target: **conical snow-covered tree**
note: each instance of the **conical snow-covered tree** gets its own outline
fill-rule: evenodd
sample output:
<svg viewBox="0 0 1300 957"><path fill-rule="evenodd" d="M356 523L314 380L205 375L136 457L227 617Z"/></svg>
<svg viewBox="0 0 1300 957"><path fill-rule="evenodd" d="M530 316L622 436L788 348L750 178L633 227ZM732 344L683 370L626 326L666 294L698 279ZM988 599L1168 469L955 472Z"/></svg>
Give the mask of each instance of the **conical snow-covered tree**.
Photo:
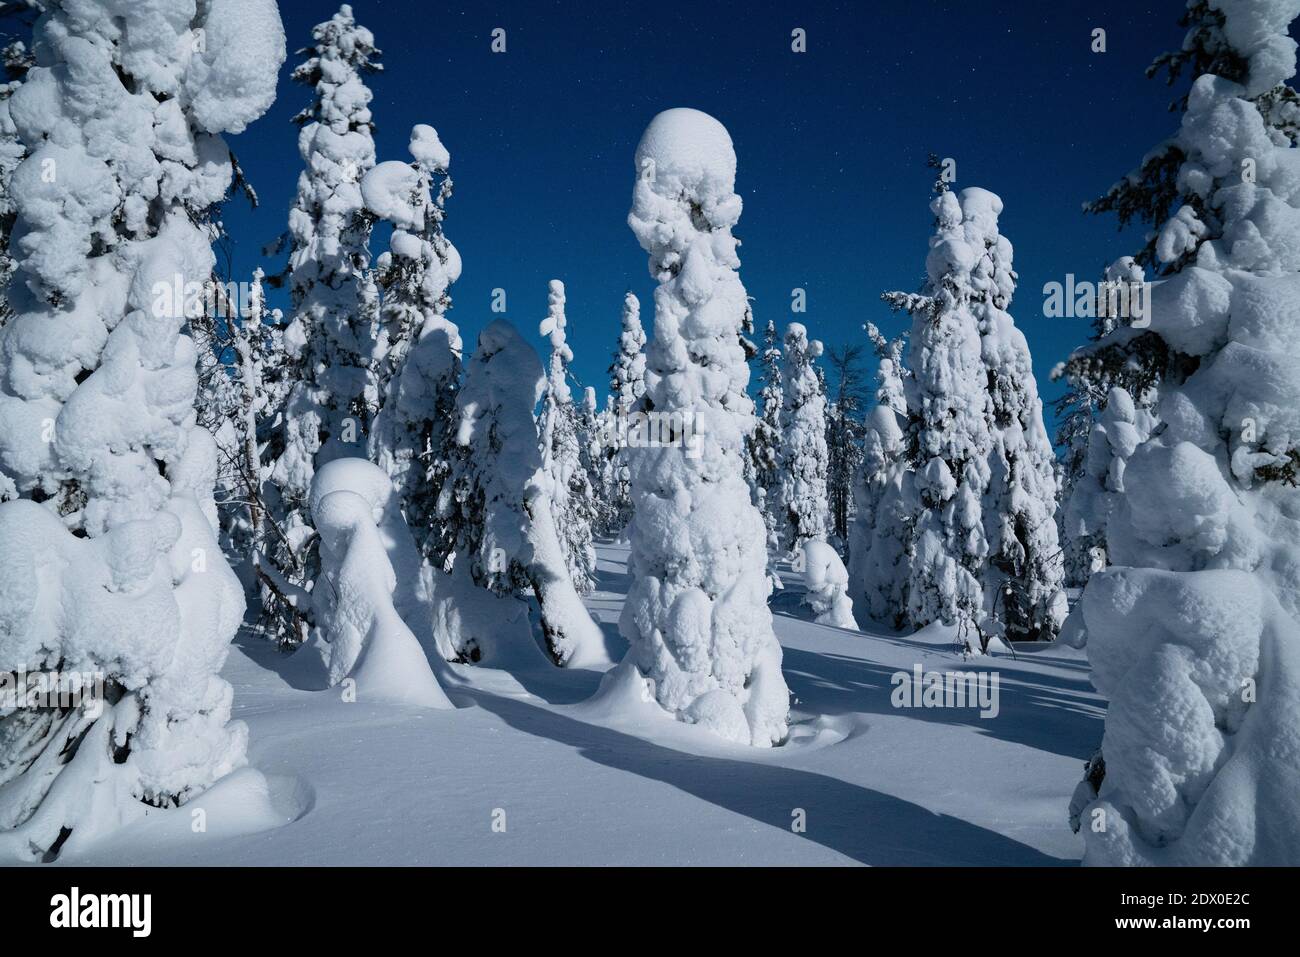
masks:
<svg viewBox="0 0 1300 957"><path fill-rule="evenodd" d="M452 568L468 573L476 585L502 597L523 597L530 587L540 604L542 626L553 661L564 666L583 666L606 661L603 634L583 606L570 579L561 550L550 503L549 477L544 468L534 409L546 390L546 379L536 352L506 320L495 320L482 331L458 396L458 441L464 450L453 474L450 494L444 497L445 516L458 529ZM461 645L453 648L457 657L477 661L476 648ZM466 635L450 636L453 644Z"/></svg>
<svg viewBox="0 0 1300 957"><path fill-rule="evenodd" d="M827 474L829 529L832 542L846 555L855 508L853 485L863 459L864 409L866 402L862 365L863 345L854 343L833 347L826 352L827 360L835 379L833 394L827 395L827 443L828 455Z"/></svg>
<svg viewBox="0 0 1300 957"><path fill-rule="evenodd" d="M998 218L1004 205L999 197L983 189L962 189L960 203L968 238L981 254L970 275L975 293L970 303L979 325L989 398L991 451L989 484L983 503L985 534L990 546L989 571L984 577L987 621L983 629L1016 640L1053 639L1068 611L1063 586L1063 565L1055 518L1057 503L1056 457L1045 427L1028 345L1008 311L1016 284L1011 243L999 233Z"/></svg>
<svg viewBox="0 0 1300 957"><path fill-rule="evenodd" d="M618 350L610 367L610 412L614 420L606 423L606 459L603 485L608 489L611 510L610 533L622 534L631 518L630 475L627 462L626 438L635 427L634 420L642 405L645 394L645 349L646 337L640 319L640 302L629 290L624 299Z"/></svg>
<svg viewBox="0 0 1300 957"><path fill-rule="evenodd" d="M1149 331L1171 355L1187 359L1161 381L1157 426L1128 457L1115 513L1107 526L1106 543L1113 565L1091 578L1065 632L1086 643L1095 685L1109 699L1101 755L1071 806L1089 864L1293 865L1300 863L1300 524L1300 264L1300 156L1291 137L1270 121L1271 103L1295 100L1278 89L1295 74L1295 45L1287 30L1300 11L1299 0L1220 0L1207 7L1217 18L1222 73L1200 75L1192 84L1179 131L1163 148L1183 205L1170 209L1150 248L1168 278L1153 289ZM1127 341L1136 331L1121 327L1111 341Z"/></svg>
<svg viewBox="0 0 1300 957"><path fill-rule="evenodd" d="M740 337L749 311L732 230L741 214L742 200L735 192L736 158L729 134L716 119L692 109L671 109L656 116L643 135L635 155L636 181L629 224L649 258L650 274L656 279L654 336L647 349L647 392L655 414L675 423L672 441L637 450L631 464L633 503L629 568L632 583L619 625L630 646L627 662L649 680L655 700L669 713L735 741L766 747L782 742L787 734L789 698L767 601L765 529L742 475L746 436L752 431L753 405L746 392L749 371Z"/></svg>
<svg viewBox="0 0 1300 957"><path fill-rule="evenodd" d="M1143 439L1155 423L1151 411L1156 401L1155 377L1143 373L1141 364L1112 361L1126 350L1102 344L1122 325L1131 325L1135 315L1116 308L1124 296L1130 296L1145 283L1145 271L1128 255L1109 266L1100 285L1094 312L1092 342L1074 353L1053 371L1053 378L1067 382L1067 391L1054 403L1059 422L1056 443L1064 448L1059 516L1066 584L1083 586L1092 573L1106 566L1104 486L1109 484L1113 492L1120 483L1119 477L1105 478L1112 467L1112 455L1121 457L1114 462L1117 469L1137 445L1138 438L1116 435L1127 430L1107 413L1110 397L1121 393L1123 420L1141 431ZM1090 449L1094 436L1103 440L1095 453ZM1135 401L1128 387L1142 388ZM1114 428L1102 425L1107 419Z"/></svg>
<svg viewBox="0 0 1300 957"><path fill-rule="evenodd" d="M393 224L389 250L380 256L376 269L383 292L381 316L386 331L387 351L381 372L383 403L369 435L369 456L392 477L404 516L417 545L436 567L442 568L450 551L449 537L437 519L438 505L456 456L456 393L460 379L462 343L457 326L445 317L451 304L450 287L461 275L460 255L443 233L446 199L451 195L450 158L433 127L421 124L414 126L410 140L411 164L389 161L370 169L362 182L362 194L371 213Z"/></svg>
<svg viewBox="0 0 1300 957"><path fill-rule="evenodd" d="M825 396L813 362L823 351L819 340L810 340L803 324L791 322L786 328L782 368L782 435L778 484L783 522L782 550L789 554L799 552L807 540L825 540L828 526L826 419Z"/></svg>
<svg viewBox="0 0 1300 957"><path fill-rule="evenodd" d="M274 461L273 482L282 500L276 505L285 532L275 559L286 575L305 585L315 577L308 498L315 469L333 458L355 455L365 449L371 419L379 404L379 362L385 351L378 314L379 299L370 261L369 241L373 220L363 204L361 178L376 164L369 90L362 76L380 69L372 33L355 22L350 5L344 4L331 19L315 26L307 59L292 72L293 79L314 89L313 102L294 118L301 127L297 146L305 168L299 177L297 195L289 216L291 318L283 340L295 363L295 384L281 416L282 431L270 453Z"/></svg>
<svg viewBox="0 0 1300 957"><path fill-rule="evenodd" d="M759 400L761 408L748 442L748 449L754 485L755 503L763 515L766 529L769 558L774 561L780 552L785 525L782 514L780 484L782 434L781 414L784 403L781 368L782 359L776 323L769 319L765 332L761 363Z"/></svg>
<svg viewBox="0 0 1300 957"><path fill-rule="evenodd" d="M594 494L582 463L579 416L568 382L568 366L574 355L567 343L564 287L562 282L551 279L548 289L548 313L540 325L540 334L548 338L551 346L540 423L542 466L548 481L550 502L561 550L573 585L579 594L587 594L594 588L596 556L592 538L592 520L594 512Z"/></svg>
<svg viewBox="0 0 1300 957"><path fill-rule="evenodd" d="M981 502L989 483L990 403L979 326L972 304L977 294L972 275L985 253L982 238L968 235L959 197L944 189L930 203L936 222L927 260L927 284L923 294L886 293L883 297L893 308L906 310L914 317L906 357L911 376L905 380L909 418L907 439L917 501L912 537L907 619L917 628L938 620L957 627L959 639L970 652L983 650L984 598L982 581L989 550Z"/></svg>
<svg viewBox="0 0 1300 957"><path fill-rule="evenodd" d="M615 524L610 489L606 483L607 471L606 444L608 436L603 415L598 406L595 387L588 386L583 389L582 403L578 409L577 432L579 448L579 462L590 490L590 516L588 524L591 531L609 533Z"/></svg>
<svg viewBox="0 0 1300 957"><path fill-rule="evenodd" d="M912 530L917 509L916 492L906 448L906 432L909 421L904 388L903 338L888 341L873 323L865 326L878 359L876 400L864 426L863 461L853 485L856 509L850 536L850 593L858 622L877 621L897 629L902 627L907 617Z"/></svg>
<svg viewBox="0 0 1300 957"><path fill-rule="evenodd" d="M16 270L8 295L15 314L0 334L0 483L19 499L0 505L0 672L101 676L105 687L74 705L0 710L0 859L50 860L156 808L181 804L245 762L246 727L230 720L232 688L218 675L244 610L241 588L218 548L212 492L217 450L195 420L196 348L187 331L187 288L206 282L213 267L211 209L232 182L232 161L220 134L241 132L272 104L285 38L274 0L136 0L132 2L48 2L34 34L37 63L7 105L20 140L31 149L10 180L16 215Z"/></svg>

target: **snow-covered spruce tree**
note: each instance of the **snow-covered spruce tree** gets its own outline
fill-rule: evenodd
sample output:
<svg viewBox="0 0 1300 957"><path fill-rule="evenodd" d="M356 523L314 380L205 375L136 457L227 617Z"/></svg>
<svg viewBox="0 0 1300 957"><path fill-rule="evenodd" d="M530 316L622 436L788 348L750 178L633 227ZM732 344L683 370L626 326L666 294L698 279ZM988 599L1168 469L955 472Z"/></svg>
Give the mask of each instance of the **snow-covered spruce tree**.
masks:
<svg viewBox="0 0 1300 957"><path fill-rule="evenodd" d="M672 109L653 118L635 154L636 181L629 224L649 258L650 274L656 279L654 335L647 349L647 392L656 415L677 419L676 441L637 450L631 461L633 510L629 567L632 583L619 626L631 645L627 661L651 682L657 703L681 720L699 724L730 740L766 747L782 742L787 734L789 694L781 672L781 654L766 601L769 591L764 525L741 475L746 436L752 429L753 405L746 392L749 369L740 340L748 309L732 232L743 206L735 190L736 158L729 134L717 120L693 109Z"/></svg>
<svg viewBox="0 0 1300 957"><path fill-rule="evenodd" d="M1171 351L1163 338L1147 330L1123 335L1110 335L1117 319L1099 314L1094 324L1093 341L1074 352L1053 376L1067 380L1070 389L1058 405L1058 418L1077 440L1067 446L1067 488L1079 471L1083 456L1077 451L1111 389L1122 388L1140 408L1153 409L1160 381L1168 376L1178 380L1191 373L1195 358ZM1148 226L1143 247L1133 256L1122 257L1107 272L1107 280L1143 281L1146 268L1157 278L1178 272L1191 259L1187 251L1167 261L1158 256L1156 245L1166 223L1178 215L1182 246L1216 237L1220 225L1216 211L1204 209L1199 187L1179 175L1186 158L1177 137L1168 138L1147 153L1139 166L1117 182L1101 197L1083 206L1091 214L1115 213L1122 227L1138 222ZM1252 41L1226 28L1226 13L1240 5L1212 0L1187 0L1180 24L1187 29L1180 49L1158 56L1145 71L1149 79L1164 73L1171 87L1183 77L1193 79L1208 73L1239 84L1245 78L1249 60L1240 51ZM1290 86L1280 83L1243 97L1255 105L1269 132L1294 145L1300 137L1300 99ZM1096 537L1076 544L1067 540L1067 561L1076 580L1088 555L1099 547ZM1186 92L1170 103L1170 111L1183 112L1188 104Z"/></svg>
<svg viewBox="0 0 1300 957"><path fill-rule="evenodd" d="M383 292L381 317L385 327L388 351L381 372L384 400L369 437L369 455L392 477L409 528L421 550L435 567L443 568L450 552L450 539L437 519L438 505L456 456L456 396L461 370L462 344L458 328L445 317L451 304L450 287L460 276L461 257L442 231L446 200L451 194L450 157L433 128L422 124L413 127L409 145L413 163L383 162L369 171L362 182L362 194L371 213L393 224L389 250L379 257L377 273Z"/></svg>
<svg viewBox="0 0 1300 957"><path fill-rule="evenodd" d="M301 127L297 146L305 168L299 177L296 198L290 213L288 276L292 308L283 343L293 358L295 383L279 419L283 430L270 451L274 463L272 480L280 498L274 505L285 534L272 559L286 578L305 587L315 578L308 498L314 469L333 458L354 455L364 448L371 419L379 403L378 368L383 353L377 291L370 262L369 241L373 220L364 205L359 183L375 161L369 90L362 76L380 69L372 33L357 23L346 3L331 19L315 26L306 60L293 70L292 79L313 88L313 102L294 118Z"/></svg>
<svg viewBox="0 0 1300 957"><path fill-rule="evenodd" d="M1229 75L1201 75L1193 83L1179 131L1164 148L1180 191L1195 199L1170 212L1153 243L1154 257L1172 276L1153 289L1150 330L1171 354L1190 358L1183 374L1162 380L1157 411L1160 423L1129 457L1106 542L1113 565L1092 577L1065 630L1086 643L1095 685L1109 699L1101 757L1076 794L1071 813L1085 838L1087 864L1296 865L1300 858L1300 513L1300 152L1259 105L1295 73L1295 44L1287 35L1300 1L1218 2L1211 8L1221 19L1220 63L1238 67ZM1135 333L1125 327L1110 338L1124 340Z"/></svg>
<svg viewBox="0 0 1300 957"><path fill-rule="evenodd" d="M911 569L912 529L918 505L905 439L909 421L904 388L903 339L887 340L874 324L865 327L878 359L876 401L864 424L863 461L853 483L856 510L850 536L850 592L858 622L877 621L899 630L906 620Z"/></svg>
<svg viewBox="0 0 1300 957"><path fill-rule="evenodd" d="M813 361L822 353L822 343L809 339L803 324L791 322L785 331L782 370L782 430L778 484L783 531L781 548L787 554L798 552L807 540L825 540L828 525L826 419L826 401Z"/></svg>
<svg viewBox="0 0 1300 957"><path fill-rule="evenodd" d="M0 479L18 499L0 505L0 672L102 674L105 692L75 706L0 710L0 857L47 861L155 808L182 803L245 762L246 727L229 721L232 691L218 674L244 609L239 585L217 548L212 486L216 468L214 444L195 421L196 353L182 308L184 285L204 283L213 265L209 211L231 184L231 159L219 134L240 132L270 106L284 52L283 29L273 0L148 0L50 3L35 29L36 64L7 106L28 155L13 174L15 276L8 293L15 315L0 333Z"/></svg>
<svg viewBox="0 0 1300 957"><path fill-rule="evenodd" d="M765 332L761 363L759 400L762 408L746 443L754 489L754 502L764 517L770 576L775 586L781 582L775 566L785 528L781 507L779 478L782 440L781 415L784 402L781 375L782 360L776 323L769 319Z"/></svg>
<svg viewBox="0 0 1300 957"><path fill-rule="evenodd" d="M1012 640L1051 640L1059 630L1068 609L1063 588L1063 566L1056 525L1057 492L1056 457L1045 428L1028 344L1008 312L1016 281L1011 243L998 231L998 218L1004 205L998 196L981 188L962 189L960 203L966 234L981 255L969 274L973 291L971 307L979 326L989 399L991 449L989 482L982 508L990 551L985 579L987 624L983 628Z"/></svg>
<svg viewBox="0 0 1300 957"><path fill-rule="evenodd" d="M574 355L567 343L564 287L562 281L550 280L548 288L548 315L540 322L539 332L551 345L539 427L543 470L546 474L550 503L561 551L572 583L579 594L587 594L594 588L596 555L592 539L595 497L582 462L579 415L568 382L568 366Z"/></svg>
<svg viewBox="0 0 1300 957"><path fill-rule="evenodd" d="M1145 282L1145 271L1128 255L1108 266L1095 303L1091 344L1078 350L1052 371L1053 379L1066 381L1066 392L1054 402L1059 425L1056 441L1064 450L1058 520L1064 559L1065 583L1081 588L1093 572L1107 565L1105 550L1105 510L1097 508L1104 500L1096 498L1114 455L1121 455L1113 430L1102 430L1108 437L1094 458L1088 450L1111 396L1121 392L1129 406L1124 420L1142 430L1142 439L1154 424L1151 412L1156 400L1155 378L1146 380L1146 387L1135 402L1126 387L1131 384L1142 385L1144 377L1139 366L1094 360L1093 344L1107 340L1118 327L1132 323L1133 314L1115 307ZM1125 459L1137 445L1126 437L1121 444L1128 449L1121 456ZM1112 490L1118 485L1118 477L1109 483Z"/></svg>
<svg viewBox="0 0 1300 957"><path fill-rule="evenodd" d="M835 376L833 395L828 395L827 422L827 481L830 530L833 543L847 554L849 531L854 515L853 482L860 469L863 456L862 442L864 430L862 419L865 403L864 377L861 362L864 350L861 344L846 344L826 350L826 359Z"/></svg>
<svg viewBox="0 0 1300 957"><path fill-rule="evenodd" d="M927 282L923 294L887 293L881 297L894 308L909 312L913 319L906 360L911 374L905 381L909 419L906 439L917 501L912 534L907 619L917 629L937 620L958 627L958 639L969 653L984 650L985 607L982 580L989 551L981 503L989 482L990 404L978 322L971 304L977 293L971 276L984 254L983 243L968 236L958 196L944 189L930 203L936 225L927 259Z"/></svg>
<svg viewBox="0 0 1300 957"><path fill-rule="evenodd" d="M645 393L645 335L640 319L640 302L630 290L624 298L618 349L609 370L610 380L610 400L609 409L614 421L605 423L606 429L604 486L610 499L611 516L608 533L621 536L631 518L630 476L627 463L626 437L635 426L635 419L642 406Z"/></svg>
<svg viewBox="0 0 1300 957"><path fill-rule="evenodd" d="M551 512L549 478L544 469L534 411L547 386L538 354L506 320L495 320L482 331L457 398L459 417L457 440L465 451L456 463L449 495L444 496L444 517L457 530L452 570L469 575L475 585L503 597L523 597L530 587L540 606L543 629L553 661L563 666L581 666L606 661L603 634L585 610L568 575ZM476 661L483 648L467 643L472 633L463 631L445 637L455 658Z"/></svg>
<svg viewBox="0 0 1300 957"><path fill-rule="evenodd" d="M592 532L608 533L614 524L612 501L609 488L606 484L606 442L608 437L603 416L598 407L595 387L588 386L583 389L582 403L578 409L578 423L579 461L591 493L591 517L589 525Z"/></svg>

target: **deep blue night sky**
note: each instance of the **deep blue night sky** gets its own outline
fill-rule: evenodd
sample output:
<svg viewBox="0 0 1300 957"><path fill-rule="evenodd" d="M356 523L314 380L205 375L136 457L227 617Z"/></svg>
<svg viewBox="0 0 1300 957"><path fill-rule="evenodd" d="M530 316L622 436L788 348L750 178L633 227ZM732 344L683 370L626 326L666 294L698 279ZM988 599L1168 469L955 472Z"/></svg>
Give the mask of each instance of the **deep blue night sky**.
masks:
<svg viewBox="0 0 1300 957"><path fill-rule="evenodd" d="M1079 205L1102 192L1175 128L1164 80L1146 80L1142 71L1155 55L1181 43L1180 0L1137 4L1119 1L757 3L531 2L459 6L415 0L356 0L353 13L375 33L386 69L371 80L379 159L404 159L411 124L433 124L451 153L455 188L444 227L465 261L451 313L469 344L488 319L492 289L507 290L509 318L542 349L535 325L545 314L547 279L565 281L576 376L603 397L625 289L638 293L649 330L653 282L626 220L633 180L632 152L647 122L661 109L689 105L715 115L731 131L739 161L741 277L754 301L757 322L800 320L828 344L862 340L861 324L870 319L892 334L905 326L878 299L883 290L919 286L931 224L929 151L957 160L958 187L981 185L1004 198L1003 231L1015 247L1020 287L1011 311L1028 337L1045 400L1059 393L1047 374L1086 334L1087 320L1044 319L1042 286L1069 273L1092 280L1106 263L1142 245L1136 229L1121 235L1113 218L1083 216ZM274 109L231 144L262 199L260 210L232 201L223 217L236 241L236 267L246 273L259 263L260 247L282 231L300 167L291 117L309 102L311 91L287 78L313 26L338 8L322 0L280 0L291 52ZM796 317L789 311L792 287L807 289L808 312ZM492 28L507 30L507 53L490 53ZM791 53L791 30L807 30L808 53ZM1091 30L1107 30L1107 53L1091 53Z"/></svg>

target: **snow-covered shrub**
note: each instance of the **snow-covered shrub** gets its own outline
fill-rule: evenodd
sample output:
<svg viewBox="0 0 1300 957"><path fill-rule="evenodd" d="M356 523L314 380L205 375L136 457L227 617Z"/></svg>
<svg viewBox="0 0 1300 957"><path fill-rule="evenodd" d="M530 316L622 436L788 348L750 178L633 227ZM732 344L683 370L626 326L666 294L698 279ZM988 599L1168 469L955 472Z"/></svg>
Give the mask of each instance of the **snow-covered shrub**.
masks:
<svg viewBox="0 0 1300 957"><path fill-rule="evenodd" d="M825 398L813 362L822 352L822 343L809 339L804 325L792 322L786 328L782 368L782 407L778 487L782 517L782 551L796 554L808 540L825 540L828 523L826 417Z"/></svg>
<svg viewBox="0 0 1300 957"><path fill-rule="evenodd" d="M540 334L548 338L551 346L539 426L543 468L560 548L571 581L579 594L588 594L595 586L596 555L592 537L592 528L596 510L595 495L582 462L579 413L568 384L568 366L574 355L567 343L564 286L560 281L551 279L548 290L548 314L540 325Z"/></svg>
<svg viewBox="0 0 1300 957"><path fill-rule="evenodd" d="M381 371L384 398L369 437L369 455L389 474L398 490L401 506L418 546L437 568L444 566L450 545L437 518L438 503L456 457L456 392L460 378L462 342L457 327L445 317L451 304L450 287L460 276L461 257L442 231L446 199L451 195L450 157L433 128L422 124L414 126L410 140L411 163L385 162L371 169L362 180L362 195L372 213L393 223L390 249L379 257L377 271L383 294L381 318L385 326L388 350Z"/></svg>
<svg viewBox="0 0 1300 957"><path fill-rule="evenodd" d="M645 131L635 154L636 180L629 224L649 258L650 274L656 279L654 335L647 349L647 394L656 414L680 417L684 440L640 449L630 456L633 502L629 569L632 583L619 626L631 644L628 658L652 684L657 703L683 721L698 723L731 740L761 746L780 743L787 734L789 695L781 671L781 649L773 632L767 597L765 526L742 476L746 437L752 429L752 402L745 393L749 372L741 339L748 311L732 229L740 217L742 203L735 191L736 158L729 134L717 120L693 109L674 109L658 114Z"/></svg>
<svg viewBox="0 0 1300 957"><path fill-rule="evenodd" d="M16 270L8 297L15 314L0 333L0 482L21 498L0 505L0 672L96 672L106 683L102 706L0 710L0 857L46 860L145 813L146 805L165 807L184 802L245 762L246 727L229 721L232 689L218 674L244 610L242 591L217 546L212 489L217 467L215 444L195 421L196 355L177 285L204 283L213 269L208 212L232 184L231 156L219 134L240 132L270 106L285 37L274 0L103 0L48 4L35 32L37 64L8 102L9 115L29 153L13 174Z"/></svg>
<svg viewBox="0 0 1300 957"><path fill-rule="evenodd" d="M834 549L824 541L811 539L802 544L802 555L808 602L813 611L816 623L857 630L858 626L853 614L852 603L848 593L849 577L841 559Z"/></svg>
<svg viewBox="0 0 1300 957"><path fill-rule="evenodd" d="M457 439L464 451L443 501L443 513L458 529L452 568L464 580L466 572L476 585L502 597L522 596L531 587L541 607L542 625L553 660L562 665L585 665L605 660L603 634L583 606L569 578L551 514L548 479L544 471L534 410L546 387L539 356L506 320L495 320L481 332L458 396L459 421ZM462 627L445 637L458 659L478 660L484 648L467 643L475 630Z"/></svg>
<svg viewBox="0 0 1300 957"><path fill-rule="evenodd" d="M314 476L310 504L313 522L321 537L321 577L313 593L316 623L330 650L328 672L331 686L350 679L358 700L375 698L435 708L452 707L431 669L424 650L398 608L405 606L407 619L423 629L429 622L429 602L411 589L420 583L420 559L398 507L396 492L386 472L366 460L344 458L325 464Z"/></svg>
<svg viewBox="0 0 1300 957"><path fill-rule="evenodd" d="M1295 865L1300 862L1300 516L1300 179L1300 155L1292 138L1269 122L1270 104L1295 70L1295 44L1287 34L1300 2L1219 0L1213 7L1229 76L1206 74L1194 79L1179 131L1161 152L1175 159L1180 201L1156 233L1152 252L1170 277L1153 289L1150 331L1170 353L1187 359L1161 381L1156 427L1139 441L1123 469L1123 488L1105 532L1112 566L1092 576L1069 627L1086 640L1095 685L1109 700L1102 749L1105 771L1097 793L1084 781L1074 803L1091 864ZM1122 327L1110 339L1124 342L1136 332Z"/></svg>

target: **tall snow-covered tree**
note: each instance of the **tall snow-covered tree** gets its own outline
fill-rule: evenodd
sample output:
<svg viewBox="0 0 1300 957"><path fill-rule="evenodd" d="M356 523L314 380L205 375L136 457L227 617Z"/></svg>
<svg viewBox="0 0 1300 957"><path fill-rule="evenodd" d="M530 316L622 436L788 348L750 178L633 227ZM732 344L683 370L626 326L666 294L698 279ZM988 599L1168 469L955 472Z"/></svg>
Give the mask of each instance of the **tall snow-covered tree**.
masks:
<svg viewBox="0 0 1300 957"><path fill-rule="evenodd" d="M377 261L377 274L383 293L382 313L387 349L380 370L384 401L369 435L369 455L390 475L397 489L399 504L418 546L436 567L443 568L450 551L452 533L437 520L438 505L456 457L456 393L460 379L462 344L457 326L445 317L451 304L450 289L461 273L460 255L444 234L445 203L452 190L449 155L432 126L418 124L412 130L409 147L412 163L384 162L369 170L362 182L363 197L372 214L393 224L389 249Z"/></svg>
<svg viewBox="0 0 1300 957"><path fill-rule="evenodd" d="M558 535L559 544L573 585L579 594L587 594L594 588L596 556L592 538L595 498L582 462L579 413L574 403L568 381L568 367L574 355L567 342L564 287L562 282L551 279L548 289L548 313L540 325L540 334L548 339L551 346L540 423L542 467L547 476L551 509Z"/></svg>
<svg viewBox="0 0 1300 957"><path fill-rule="evenodd" d="M732 232L743 206L735 191L736 159L729 133L716 119L692 109L670 109L652 119L635 152L636 181L629 224L649 259L650 274L656 279L654 336L647 349L647 392L655 414L674 420L679 440L637 450L631 461L633 505L629 567L632 583L619 626L630 644L627 662L649 681L655 700L669 713L737 742L767 747L785 740L790 696L781 672L781 648L772 630L764 525L742 476L746 436L752 431L753 405L746 392L749 371L741 339L749 311Z"/></svg>
<svg viewBox="0 0 1300 957"><path fill-rule="evenodd" d="M631 518L630 476L627 463L626 438L635 426L635 418L642 409L645 392L645 359L644 350L646 338L640 319L640 302L629 290L624 299L618 349L609 370L610 380L610 411L613 421L606 423L606 435L604 485L610 500L611 515L609 532L621 535Z"/></svg>
<svg viewBox="0 0 1300 957"><path fill-rule="evenodd" d="M791 322L786 329L781 373L783 402L781 418L782 430L778 484L782 517L782 550L789 554L800 551L807 540L825 540L828 526L826 418L826 399L813 362L822 354L822 342L809 339L803 324Z"/></svg>
<svg viewBox="0 0 1300 957"><path fill-rule="evenodd" d="M784 403L781 372L782 358L776 322L769 319L765 331L761 362L759 401L761 408L748 442L748 451L755 490L755 503L762 513L766 528L769 559L774 561L780 550L785 526L781 509L780 488L780 473L782 438L782 410Z"/></svg>
<svg viewBox="0 0 1300 957"><path fill-rule="evenodd" d="M937 620L957 627L959 639L968 651L977 652L985 647L983 575L989 551L981 503L989 482L990 403L978 321L971 304L977 293L972 274L983 256L983 242L969 236L958 196L944 189L930 203L936 225L927 260L927 284L922 294L886 293L883 297L892 307L910 312L913 320L906 361L911 374L905 381L909 417L907 443L917 501L912 536L907 618L917 628Z"/></svg>
<svg viewBox="0 0 1300 957"><path fill-rule="evenodd" d="M1292 138L1272 121L1273 102L1291 102L1278 88L1295 74L1295 45L1287 30L1300 11L1298 0L1220 0L1188 6L1196 18L1185 51L1211 21L1222 44L1212 62L1191 65L1216 71L1194 78L1178 132L1156 152L1166 159L1179 196L1158 209L1159 196L1127 195L1161 214L1149 254L1167 280L1154 287L1149 330L1169 355L1183 358L1161 382L1156 427L1129 456L1106 542L1112 566L1093 575L1062 634L1086 645L1094 682L1109 701L1101 753L1072 803L1072 817L1084 836L1087 864L1295 865L1300 862L1300 534L1294 516L1300 513L1300 159ZM1138 331L1121 327L1104 344L1129 343Z"/></svg>
<svg viewBox="0 0 1300 957"><path fill-rule="evenodd" d="M333 458L354 455L365 448L371 419L379 404L379 364L384 353L369 243L373 219L363 203L361 179L375 164L370 92L362 77L380 69L372 33L355 22L350 5L344 4L332 18L314 27L306 60L293 71L293 80L313 88L313 102L297 115L299 153L304 164L290 216L288 277L292 308L283 343L294 358L295 383L281 416L282 431L270 453L274 463L273 481L281 500L275 504L286 533L274 559L286 576L305 585L314 579L313 536L307 504L314 469Z"/></svg>
<svg viewBox="0 0 1300 957"><path fill-rule="evenodd" d="M0 715L0 857L43 861L84 846L112 828L186 801L246 761L247 729L230 718L232 689L218 674L244 610L241 588L217 546L212 491L216 468L215 444L195 422L196 348L187 332L187 288L206 282L213 266L211 209L232 184L232 161L220 134L241 132L270 106L284 52L284 32L273 0L137 0L130 2L49 2L35 29L37 64L8 102L9 115L29 153L10 179L17 220L16 271L8 292L14 315L0 334L0 484L18 499L0 505L0 671L103 675L104 695L90 694L74 707L20 708Z"/></svg>
<svg viewBox="0 0 1300 957"><path fill-rule="evenodd" d="M832 347L826 351L826 360L834 375L833 391L828 397L827 420L827 485L831 535L842 549L847 549L854 508L853 482L861 466L863 455L862 441L864 430L862 420L865 405L864 374L861 365L864 347L855 343Z"/></svg>
<svg viewBox="0 0 1300 957"><path fill-rule="evenodd" d="M543 629L553 661L566 666L585 666L606 660L603 635L583 606L570 579L551 512L549 477L544 469L534 409L546 391L546 378L536 352L506 320L495 320L481 332L458 396L458 441L465 451L456 464L449 494L444 496L444 516L458 528L452 567L468 573L474 584L499 596L522 598L530 587L540 606ZM475 648L455 646L456 656L475 661ZM464 635L453 635L453 644Z"/></svg>
<svg viewBox="0 0 1300 957"><path fill-rule="evenodd" d="M1089 451L1091 440L1105 415L1110 396L1120 393L1133 407L1129 424L1140 425L1149 418L1157 397L1156 378L1140 364L1114 361L1127 350L1094 346L1108 339L1120 325L1131 325L1135 317L1129 310L1116 307L1145 283L1145 271L1128 255L1109 265L1099 286L1090 344L1078 349L1052 372L1054 380L1065 380L1067 389L1054 403L1059 423L1056 440L1063 450L1059 521L1066 583L1081 588L1093 572L1106 565L1104 524L1093 500L1103 471L1109 469L1115 436L1112 430L1102 430L1109 438L1095 456ZM1142 389L1136 400L1127 390L1130 386Z"/></svg>
<svg viewBox="0 0 1300 957"><path fill-rule="evenodd" d="M853 483L856 510L850 536L849 551L850 594L858 622L878 621L896 629L903 627L907 617L912 529L917 510L916 492L906 446L906 433L909 423L904 384L903 339L887 340L874 324L868 323L866 329L878 360L875 403L864 424L863 461Z"/></svg>
<svg viewBox="0 0 1300 957"><path fill-rule="evenodd" d="M987 621L983 628L1012 640L1041 640L1054 638L1068 610L1063 589L1063 565L1056 524L1057 492L1056 457L1045 427L1028 345L1008 311L1016 284L1011 243L999 232L998 219L1004 205L999 197L983 189L969 188L961 191L960 203L968 240L980 256L970 273L974 293L970 303L979 327L989 398L990 474L982 508L989 547L989 569L984 578Z"/></svg>

